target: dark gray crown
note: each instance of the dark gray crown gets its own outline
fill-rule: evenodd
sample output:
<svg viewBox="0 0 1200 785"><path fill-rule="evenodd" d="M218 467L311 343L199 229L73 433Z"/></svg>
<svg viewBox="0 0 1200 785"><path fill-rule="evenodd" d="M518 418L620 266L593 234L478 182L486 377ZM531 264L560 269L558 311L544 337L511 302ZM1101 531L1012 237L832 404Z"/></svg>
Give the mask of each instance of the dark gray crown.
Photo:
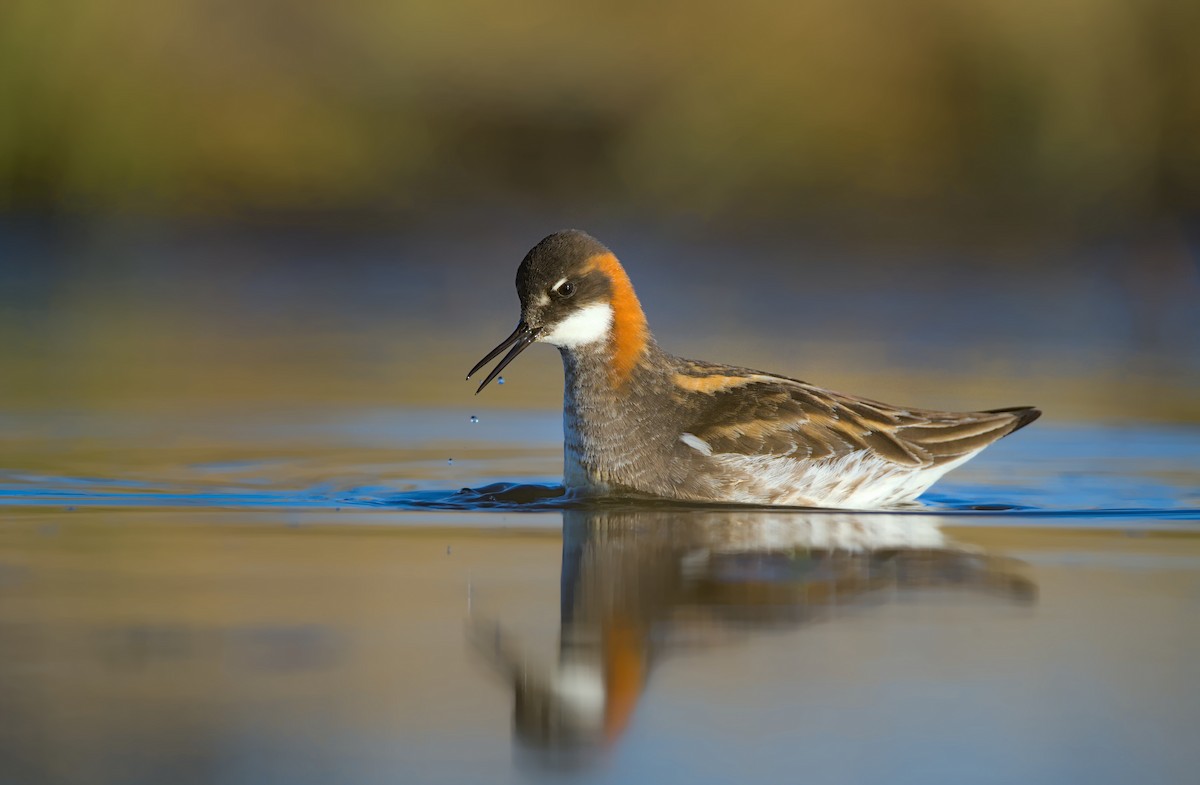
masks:
<svg viewBox="0 0 1200 785"><path fill-rule="evenodd" d="M586 260L594 256L611 252L600 241L583 231L572 229L551 233L538 243L527 253L518 270L516 281L517 291L522 293L542 288L579 269Z"/></svg>

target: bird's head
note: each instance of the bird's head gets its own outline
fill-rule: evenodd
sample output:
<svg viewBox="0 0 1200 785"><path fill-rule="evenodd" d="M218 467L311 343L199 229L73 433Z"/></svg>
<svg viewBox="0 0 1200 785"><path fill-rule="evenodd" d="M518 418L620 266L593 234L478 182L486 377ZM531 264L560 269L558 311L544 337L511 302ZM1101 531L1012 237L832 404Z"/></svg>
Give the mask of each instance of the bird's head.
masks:
<svg viewBox="0 0 1200 785"><path fill-rule="evenodd" d="M618 384L626 378L646 348L649 336L644 315L628 277L614 254L596 239L579 230L566 230L549 235L530 250L518 268L516 285L521 304L521 319L513 333L479 362L468 374L468 378L507 348L508 353L479 386L480 391L530 344L538 340L571 352L592 350L604 352L614 379Z"/></svg>

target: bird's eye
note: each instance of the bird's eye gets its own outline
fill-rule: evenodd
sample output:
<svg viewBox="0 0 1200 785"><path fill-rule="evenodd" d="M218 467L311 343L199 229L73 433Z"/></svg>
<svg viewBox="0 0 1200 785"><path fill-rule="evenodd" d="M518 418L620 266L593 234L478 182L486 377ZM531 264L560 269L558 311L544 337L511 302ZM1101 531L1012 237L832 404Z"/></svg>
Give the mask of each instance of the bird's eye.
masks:
<svg viewBox="0 0 1200 785"><path fill-rule="evenodd" d="M575 292L575 286L572 282L568 281L563 283L556 289L556 293L563 298L570 298Z"/></svg>

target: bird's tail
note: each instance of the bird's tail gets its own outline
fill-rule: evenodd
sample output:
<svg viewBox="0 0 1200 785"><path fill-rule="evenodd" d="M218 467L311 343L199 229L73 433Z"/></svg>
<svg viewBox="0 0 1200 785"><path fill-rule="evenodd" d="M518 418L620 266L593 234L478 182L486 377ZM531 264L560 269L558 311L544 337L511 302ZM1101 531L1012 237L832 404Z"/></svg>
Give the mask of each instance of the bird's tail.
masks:
<svg viewBox="0 0 1200 785"><path fill-rule="evenodd" d="M1015 415L1015 424L1008 433L1014 432L1028 425L1038 419L1042 414L1041 410L1035 407L1021 406L1016 407L1009 407L991 410L986 410L986 413L997 414L1002 414L1006 413Z"/></svg>

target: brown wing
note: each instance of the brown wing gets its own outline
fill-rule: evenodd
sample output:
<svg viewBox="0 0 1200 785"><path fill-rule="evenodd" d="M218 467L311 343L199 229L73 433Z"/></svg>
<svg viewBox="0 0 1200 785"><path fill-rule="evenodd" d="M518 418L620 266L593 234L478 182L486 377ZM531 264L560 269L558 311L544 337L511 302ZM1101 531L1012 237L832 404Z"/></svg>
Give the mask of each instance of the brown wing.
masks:
<svg viewBox="0 0 1200 785"><path fill-rule="evenodd" d="M827 391L800 381L739 369L693 364L675 379L681 388L704 394L686 396L695 408L690 426L683 429L708 444L713 453L757 454L812 460L837 457L865 450L901 466L917 468L935 466L977 451L1039 417L1040 411L1028 407L978 412L958 413L902 409L878 402Z"/></svg>

